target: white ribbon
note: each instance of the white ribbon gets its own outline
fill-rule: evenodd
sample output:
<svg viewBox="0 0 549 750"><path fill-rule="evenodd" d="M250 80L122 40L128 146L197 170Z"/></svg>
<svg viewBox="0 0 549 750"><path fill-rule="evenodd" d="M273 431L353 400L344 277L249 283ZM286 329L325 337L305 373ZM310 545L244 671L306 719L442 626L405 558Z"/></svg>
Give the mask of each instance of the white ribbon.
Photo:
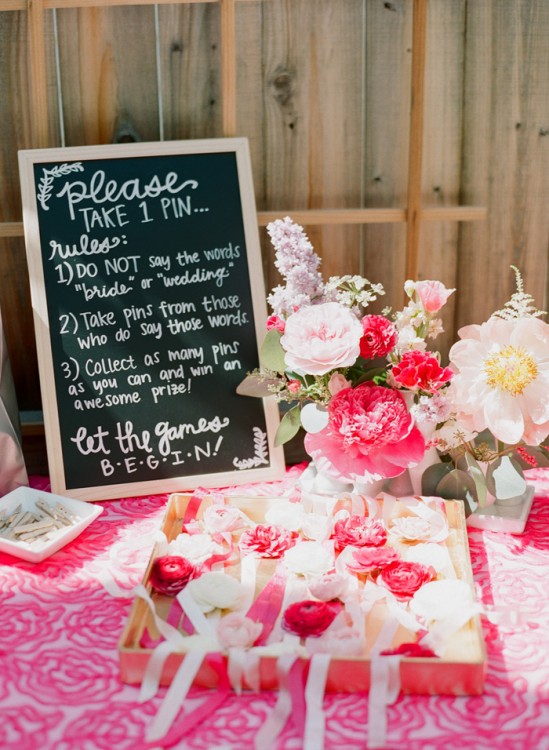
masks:
<svg viewBox="0 0 549 750"><path fill-rule="evenodd" d="M387 706L395 702L400 692L400 656L381 656L375 653L371 659L370 673L371 675L368 708L368 748L384 748L386 744L387 724Z"/></svg>
<svg viewBox="0 0 549 750"><path fill-rule="evenodd" d="M242 679L244 678L249 688L255 692L259 692L260 688L260 672L259 667L260 659L259 654L252 649L250 650L238 647L231 647L228 652L228 676L232 686L236 694L240 695L242 691Z"/></svg>
<svg viewBox="0 0 549 750"><path fill-rule="evenodd" d="M325 653L317 653L311 656L308 676L305 690L306 714L303 750L320 750L324 749L325 718L322 707L331 656Z"/></svg>
<svg viewBox="0 0 549 750"><path fill-rule="evenodd" d="M256 735L254 742L254 750L268 750L273 744L284 727L291 713L292 708L291 697L288 687L288 676L291 669L298 656L294 653L280 655L277 661L278 685L279 688L277 700L273 709Z"/></svg>
<svg viewBox="0 0 549 750"><path fill-rule="evenodd" d="M215 629L213 623L208 620L189 592L185 588L178 593L176 598L198 634L216 638Z"/></svg>

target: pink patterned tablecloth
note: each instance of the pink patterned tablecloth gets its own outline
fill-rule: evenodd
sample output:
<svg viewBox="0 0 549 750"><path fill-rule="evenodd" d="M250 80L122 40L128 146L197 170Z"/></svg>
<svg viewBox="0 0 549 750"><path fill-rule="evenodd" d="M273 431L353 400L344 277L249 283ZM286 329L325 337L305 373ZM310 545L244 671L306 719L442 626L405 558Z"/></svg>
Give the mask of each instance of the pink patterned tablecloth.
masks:
<svg viewBox="0 0 549 750"><path fill-rule="evenodd" d="M41 564L32 564L0 553L0 748L26 750L139 750L146 747L144 732L161 704L164 690L146 703L138 703L138 689L119 681L117 643L129 612L132 588L140 581L167 503L167 494L102 503L106 510L81 536ZM474 530L469 533L473 569L480 599L487 608L512 615L498 624L482 617L489 660L484 695L475 697L401 696L388 710L387 748L422 750L462 748L516 750L549 750L549 473L538 470L529 475L536 487L536 498L523 536ZM275 703L276 695L264 693L229 697L208 719L174 747L187 750L245 750L253 748L254 736ZM361 750L366 747L368 712L367 695L326 695L326 750ZM227 489L227 493L269 495L283 491L297 481L302 467L292 467L281 483ZM298 750L302 743L291 721L277 742L277 750ZM207 691L194 690L186 705L198 706ZM33 486L48 491L47 479L33 478ZM126 589L128 597L113 597L116 588Z"/></svg>

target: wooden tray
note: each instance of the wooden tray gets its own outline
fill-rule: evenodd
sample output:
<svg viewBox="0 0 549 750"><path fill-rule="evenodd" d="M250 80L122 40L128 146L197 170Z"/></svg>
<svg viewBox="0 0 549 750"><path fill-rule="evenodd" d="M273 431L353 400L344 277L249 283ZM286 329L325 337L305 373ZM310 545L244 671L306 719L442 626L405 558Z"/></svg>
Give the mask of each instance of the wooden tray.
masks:
<svg viewBox="0 0 549 750"><path fill-rule="evenodd" d="M406 694L425 694L473 695L483 693L486 657L479 616L475 615L452 636L443 658L403 657L400 663L401 688ZM136 684L141 683L152 649L139 646L146 628L153 637L156 632L150 609L143 599L136 597L119 643L121 679L126 683ZM367 615L366 630L367 635L363 658L334 657L331 661L326 691L347 693L368 691L370 684L370 650L383 623L385 610L376 605ZM474 592L463 505L458 501L440 501L446 515L450 532L444 544L448 550L457 578L467 582ZM170 498L161 528L170 542L182 531L183 520L191 495L174 494ZM257 523L262 522L268 509L281 500L277 498L226 496L225 504L236 506ZM275 657L262 657L260 663L261 689L277 689L276 661ZM160 684L169 685L185 656L180 653L171 653L165 662ZM217 674L204 662L195 680L195 685L214 688L217 684ZM166 617L171 603L171 598L152 592L158 615ZM257 587L264 586L274 568L274 561L261 561ZM400 626L392 645L416 640L416 636ZM158 549L155 545L143 581L144 586L151 591L148 581L153 561L158 555ZM239 577L239 565L234 565L225 571ZM211 500L205 498L196 516L201 519L203 509ZM406 509L402 507L395 512L406 515ZM306 672L308 659L304 659Z"/></svg>

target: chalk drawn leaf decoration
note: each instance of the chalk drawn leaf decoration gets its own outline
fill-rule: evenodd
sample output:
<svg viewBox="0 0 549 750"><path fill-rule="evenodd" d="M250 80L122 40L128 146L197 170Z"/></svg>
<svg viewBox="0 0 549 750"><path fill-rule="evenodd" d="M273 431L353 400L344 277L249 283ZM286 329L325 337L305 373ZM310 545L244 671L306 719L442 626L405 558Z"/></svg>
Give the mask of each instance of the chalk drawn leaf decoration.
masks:
<svg viewBox="0 0 549 750"><path fill-rule="evenodd" d="M269 463L268 457L267 434L257 427L253 427L254 441L254 454L253 458L243 459L234 458L233 465L239 470L249 469Z"/></svg>
<svg viewBox="0 0 549 750"><path fill-rule="evenodd" d="M40 180L38 185L37 198L45 212L49 210L47 203L51 196L54 179L61 176L65 176L73 172L82 172L84 168L81 162L76 162L71 164L67 163L57 165L50 169L43 168L43 175Z"/></svg>

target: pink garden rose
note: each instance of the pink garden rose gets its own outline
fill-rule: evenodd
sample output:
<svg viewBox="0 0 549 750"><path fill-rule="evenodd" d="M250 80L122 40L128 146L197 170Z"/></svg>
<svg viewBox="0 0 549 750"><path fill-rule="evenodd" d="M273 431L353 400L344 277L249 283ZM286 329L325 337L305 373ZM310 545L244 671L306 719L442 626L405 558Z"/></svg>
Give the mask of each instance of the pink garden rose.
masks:
<svg viewBox="0 0 549 750"><path fill-rule="evenodd" d="M288 632L298 635L300 638L317 637L321 635L331 624L340 611L342 607L341 603L317 601L315 600L305 600L294 603L288 606L284 613L282 621L282 628Z"/></svg>
<svg viewBox="0 0 549 750"><path fill-rule="evenodd" d="M362 319L363 335L360 342L360 355L366 359L373 359L386 356L394 349L398 339L398 332L394 324L385 317L378 315L367 315Z"/></svg>
<svg viewBox="0 0 549 750"><path fill-rule="evenodd" d="M183 557L175 555L166 555L156 559L153 564L150 575L150 583L153 589L159 593L174 596L178 593L194 578L198 575L198 570L190 561Z"/></svg>
<svg viewBox="0 0 549 750"><path fill-rule="evenodd" d="M282 556L286 550L295 545L298 536L282 527L272 525L264 524L255 527L246 531L240 536L239 547L242 554L253 554L259 557L268 558L278 558Z"/></svg>
<svg viewBox="0 0 549 750"><path fill-rule="evenodd" d="M442 282L434 280L425 280L415 282L415 289L425 311L429 313L436 313L443 307L449 297L456 289L447 289Z"/></svg>
<svg viewBox="0 0 549 750"><path fill-rule="evenodd" d="M314 460L319 470L339 479L357 478L372 481L400 475L408 466L416 465L424 456L425 441L410 415L403 397L398 391L368 382L353 388L344 389L331 399L328 406L329 423L321 432L305 434L305 448Z"/></svg>
<svg viewBox="0 0 549 750"><path fill-rule="evenodd" d="M397 551L390 547L379 548L371 547L363 547L353 551L351 560L347 562L347 568L355 573L359 573L375 575L389 566L399 561L400 557Z"/></svg>
<svg viewBox="0 0 549 750"><path fill-rule="evenodd" d="M359 356L362 327L359 321L350 310L334 302L330 302L301 308L288 317L280 342L285 351L285 360L287 368L314 375L323 375L334 369L351 366Z"/></svg>
<svg viewBox="0 0 549 750"><path fill-rule="evenodd" d="M436 578L436 572L434 568L418 563L403 561L392 564L384 569L378 578L378 582L380 582L399 599L409 599L425 584Z"/></svg>
<svg viewBox="0 0 549 750"><path fill-rule="evenodd" d="M391 379L399 386L415 392L420 391L433 394L448 383L453 375L453 371L448 367L442 367L436 357L425 351L411 350L403 353L400 362L394 365L391 371Z"/></svg>
<svg viewBox="0 0 549 750"><path fill-rule="evenodd" d="M353 546L360 547L367 546L378 547L384 545L387 539L387 532L381 522L357 515L352 515L347 518L337 521L334 526L333 535L336 550L341 550L348 546Z"/></svg>

